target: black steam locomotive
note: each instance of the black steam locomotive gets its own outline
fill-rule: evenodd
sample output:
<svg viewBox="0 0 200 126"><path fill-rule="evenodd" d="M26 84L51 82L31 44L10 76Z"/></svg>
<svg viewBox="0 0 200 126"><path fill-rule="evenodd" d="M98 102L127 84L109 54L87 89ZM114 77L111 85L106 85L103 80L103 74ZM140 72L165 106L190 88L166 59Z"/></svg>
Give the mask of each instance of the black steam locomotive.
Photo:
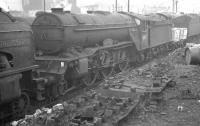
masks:
<svg viewBox="0 0 200 126"><path fill-rule="evenodd" d="M51 13L42 12L37 15L30 28L28 24L18 21L7 13L0 11L0 120L8 116L25 112L29 106L31 101L43 102L49 99L54 99L65 94L70 90L82 83L89 86L93 85L99 77L107 78L115 71L123 71L127 69L130 63L141 63L161 53L173 49L179 42L174 42L173 38L178 36L178 40L184 38L183 35L187 35L182 27L173 29L174 24L172 19L163 14L159 14L141 15L133 13L117 12L119 13L112 13L100 11L91 11L86 14L72 14L61 9L53 9Z"/></svg>
<svg viewBox="0 0 200 126"><path fill-rule="evenodd" d="M87 85L92 85L100 75L105 78L112 74L114 70L122 71L127 69L130 62L142 62L164 51L166 51L173 45L171 27L172 29L172 24L169 20L165 20L163 17L156 15L144 16L131 13L117 13L113 14L108 12L97 11L89 12L89 14L73 14L64 12L62 9L53 9L51 13L43 13L39 14L32 24L33 34L36 50L35 54L36 54L35 58L36 62L40 67L37 71L40 77L45 78L46 83L40 83L38 87L41 87L40 92L37 92L38 100L43 100L48 97L56 98L57 97L64 94L78 83L83 83Z"/></svg>

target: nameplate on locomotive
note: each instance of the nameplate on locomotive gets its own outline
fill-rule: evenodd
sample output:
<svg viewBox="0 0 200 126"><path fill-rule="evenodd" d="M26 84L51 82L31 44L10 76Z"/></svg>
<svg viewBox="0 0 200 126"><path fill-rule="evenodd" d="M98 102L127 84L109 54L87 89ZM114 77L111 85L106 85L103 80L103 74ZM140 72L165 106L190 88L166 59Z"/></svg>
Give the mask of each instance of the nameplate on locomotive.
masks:
<svg viewBox="0 0 200 126"><path fill-rule="evenodd" d="M8 40L6 41L0 41L0 48L5 48L12 47L25 46L29 44L29 42L24 40Z"/></svg>

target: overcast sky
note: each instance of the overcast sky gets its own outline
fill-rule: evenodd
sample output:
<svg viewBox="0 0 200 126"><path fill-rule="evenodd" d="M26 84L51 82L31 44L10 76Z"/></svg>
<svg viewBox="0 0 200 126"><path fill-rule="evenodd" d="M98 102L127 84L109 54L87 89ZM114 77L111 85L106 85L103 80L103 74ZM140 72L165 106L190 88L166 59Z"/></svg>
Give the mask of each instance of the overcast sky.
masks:
<svg viewBox="0 0 200 126"><path fill-rule="evenodd" d="M152 7L154 8L154 6L157 7L166 7L170 12L172 9L172 1L174 0L130 0L130 10L134 12L140 12L142 9ZM200 0L178 0L178 10L179 12L192 13L200 13ZM82 7L84 6L97 4L101 4L101 6L109 6L106 8L110 8L109 10L114 7L115 3L116 0L77 0L77 2L78 6ZM14 8L15 2L20 1L22 0L1 0L0 1L0 6L4 8L5 10L8 8L5 4L5 3L9 3L9 1L11 1L12 5L9 5L9 8L12 9ZM122 11L126 11L127 5L128 0L118 0L118 5L125 6L125 10L124 7Z"/></svg>
<svg viewBox="0 0 200 126"><path fill-rule="evenodd" d="M134 8L143 8L145 6L154 6L152 5L159 6L163 6L170 7L171 9L172 5L172 1L174 0L130 0L131 7L134 11ZM178 10L181 11L189 13L194 12L200 12L200 0L178 0ZM98 3L109 4L109 5L111 4L115 4L115 0L77 0L79 6L91 5L92 4ZM118 0L118 3L121 4L126 4L128 0Z"/></svg>

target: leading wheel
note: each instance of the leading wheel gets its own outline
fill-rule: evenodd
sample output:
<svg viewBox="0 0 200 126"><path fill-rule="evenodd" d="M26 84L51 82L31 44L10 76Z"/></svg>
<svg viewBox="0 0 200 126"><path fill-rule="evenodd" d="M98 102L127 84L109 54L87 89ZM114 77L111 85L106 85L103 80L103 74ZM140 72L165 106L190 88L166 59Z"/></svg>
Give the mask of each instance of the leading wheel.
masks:
<svg viewBox="0 0 200 126"><path fill-rule="evenodd" d="M27 93L26 92L22 92L21 96L19 100L19 108L23 111L27 112L27 111L30 106L30 99Z"/></svg>
<svg viewBox="0 0 200 126"><path fill-rule="evenodd" d="M63 94L64 96L67 89L68 85L67 87L67 82L66 81L61 83L57 86L57 88L58 94L62 96Z"/></svg>
<svg viewBox="0 0 200 126"><path fill-rule="evenodd" d="M107 78L112 75L114 71L114 67L110 66L112 67L107 67L102 69L101 72L102 77L103 75L103 78Z"/></svg>
<svg viewBox="0 0 200 126"><path fill-rule="evenodd" d="M191 53L190 49L186 49L185 54L185 60L187 65L190 65L191 63Z"/></svg>
<svg viewBox="0 0 200 126"><path fill-rule="evenodd" d="M13 102L13 112L16 113L17 113L17 112L26 114L28 109L29 109L30 105L30 99L27 93L26 92L22 92L20 98L17 100Z"/></svg>
<svg viewBox="0 0 200 126"><path fill-rule="evenodd" d="M51 87L51 94L53 98L57 98L59 95L59 91L58 93L59 89L58 91L59 85L54 83Z"/></svg>
<svg viewBox="0 0 200 126"><path fill-rule="evenodd" d="M94 70L92 70L87 73L89 74L87 74L82 78L82 82L87 86L89 86L93 85L96 81L98 76L98 72Z"/></svg>
<svg viewBox="0 0 200 126"><path fill-rule="evenodd" d="M100 62L101 66L101 71L100 69L101 75L104 77L102 78L106 78L110 76L110 74L111 76L114 70L113 60L113 56L112 53L109 52L105 50L102 50L99 55Z"/></svg>
<svg viewBox="0 0 200 126"><path fill-rule="evenodd" d="M124 71L128 69L129 65L129 59L127 55L126 51L120 51L119 54L119 62L118 67L120 71Z"/></svg>

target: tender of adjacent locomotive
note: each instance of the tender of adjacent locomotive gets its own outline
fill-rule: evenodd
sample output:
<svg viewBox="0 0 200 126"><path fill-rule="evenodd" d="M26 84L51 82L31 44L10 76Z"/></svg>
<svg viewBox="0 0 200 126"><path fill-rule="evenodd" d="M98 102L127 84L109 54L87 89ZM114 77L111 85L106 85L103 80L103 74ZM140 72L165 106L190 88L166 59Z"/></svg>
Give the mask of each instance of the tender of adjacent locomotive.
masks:
<svg viewBox="0 0 200 126"><path fill-rule="evenodd" d="M187 35L188 37L195 36L200 34L200 28L199 30L200 24L200 16L196 14L184 14L179 16L178 16L172 20L174 25L174 27L181 28L187 28L188 32Z"/></svg>
<svg viewBox="0 0 200 126"><path fill-rule="evenodd" d="M172 21L174 25L175 29L177 33L176 39L177 38L182 38L180 39L185 38L183 39L187 38L187 42L192 43L199 43L200 37L199 39L200 31L200 16L196 14L181 14L183 15L179 15L173 18Z"/></svg>
<svg viewBox="0 0 200 126"><path fill-rule="evenodd" d="M34 70L37 66L33 64L33 56L34 52L32 43L31 42L31 38L32 34L30 26L26 25L23 23L17 22L12 16L7 13L0 10L0 119L9 116L9 114L14 113L21 112L25 110L29 103L29 92L27 92L32 90L32 84L31 86L32 78L32 70Z"/></svg>

